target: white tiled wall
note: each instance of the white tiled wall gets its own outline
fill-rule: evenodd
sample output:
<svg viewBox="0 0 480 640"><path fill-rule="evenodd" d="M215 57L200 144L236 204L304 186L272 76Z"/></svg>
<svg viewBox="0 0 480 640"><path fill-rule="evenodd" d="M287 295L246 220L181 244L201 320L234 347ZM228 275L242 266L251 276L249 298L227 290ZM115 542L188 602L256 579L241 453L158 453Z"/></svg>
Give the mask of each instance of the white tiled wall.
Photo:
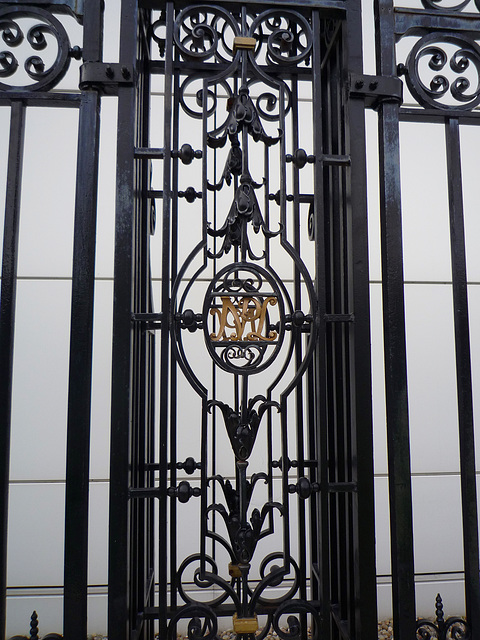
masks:
<svg viewBox="0 0 480 640"><path fill-rule="evenodd" d="M20 249L15 348L11 465L8 634L26 633L33 608L39 613L42 633L61 630L66 400L69 344L74 165L77 124L76 110L28 109ZM445 184L446 170L443 129L436 125L401 125L403 181L405 285L410 413L418 615L433 615L435 594L440 591L450 614L463 612L461 526L449 229ZM110 378L115 168L116 98L103 98L96 273L92 420L89 631L104 632L106 627L106 609ZM370 261L371 287L377 570L379 577L379 617L389 617L391 609L387 463L383 372L382 305L376 138L376 113L367 113L368 150ZM480 381L480 266L479 237L477 152L480 145L480 130L462 128L471 333L476 418L480 419L479 385ZM4 189L9 110L0 106L0 206ZM114 27L106 29L106 60L115 60L119 40ZM371 2L365 2L365 42L373 42ZM179 553L189 552L190 532L187 528L179 542ZM372 51L367 46L365 56L366 73L375 73ZM180 420L191 420L192 407L179 404ZM108 25L117 24L114 3L107 3ZM200 444L192 439L178 455L181 460ZM158 257L161 235L159 228L153 240L153 251ZM155 279L160 276L160 264L156 258L152 267ZM158 300L158 281L153 288ZM159 118L154 131L161 131ZM152 98L154 109L159 98Z"/></svg>

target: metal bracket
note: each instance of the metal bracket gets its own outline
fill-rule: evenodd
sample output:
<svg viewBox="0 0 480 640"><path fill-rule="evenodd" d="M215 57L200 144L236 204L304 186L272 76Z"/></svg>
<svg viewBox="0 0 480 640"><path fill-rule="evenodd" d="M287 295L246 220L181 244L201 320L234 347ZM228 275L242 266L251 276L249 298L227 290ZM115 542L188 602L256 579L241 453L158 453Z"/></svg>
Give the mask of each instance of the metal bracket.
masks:
<svg viewBox="0 0 480 640"><path fill-rule="evenodd" d="M81 90L92 88L100 90L103 95L117 95L119 86L133 86L134 78L134 66L117 63L87 62L80 67L80 79L79 86Z"/></svg>
<svg viewBox="0 0 480 640"><path fill-rule="evenodd" d="M365 105L369 108L377 109L383 103L388 102L392 102L400 104L403 102L403 82L397 76L374 76L352 73L351 72L349 80L349 92L351 97L356 98L365 98Z"/></svg>

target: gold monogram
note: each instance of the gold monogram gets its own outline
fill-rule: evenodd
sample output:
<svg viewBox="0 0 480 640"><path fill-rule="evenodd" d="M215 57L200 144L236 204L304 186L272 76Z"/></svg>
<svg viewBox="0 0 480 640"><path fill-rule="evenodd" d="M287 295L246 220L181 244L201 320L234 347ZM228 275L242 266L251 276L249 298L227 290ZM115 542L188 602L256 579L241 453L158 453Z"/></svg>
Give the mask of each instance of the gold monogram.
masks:
<svg viewBox="0 0 480 640"><path fill-rule="evenodd" d="M277 337L277 331L267 330L269 334L262 335L264 328L268 305L276 305L278 300L274 297L268 297L264 299L259 299L252 297L246 297L232 299L228 296L221 296L222 306L221 308L214 307L210 309L210 314L218 319L220 325L217 333L210 334L210 338L213 342L224 341L274 341ZM227 328L236 330L228 336L226 332ZM247 330L248 323L250 330Z"/></svg>

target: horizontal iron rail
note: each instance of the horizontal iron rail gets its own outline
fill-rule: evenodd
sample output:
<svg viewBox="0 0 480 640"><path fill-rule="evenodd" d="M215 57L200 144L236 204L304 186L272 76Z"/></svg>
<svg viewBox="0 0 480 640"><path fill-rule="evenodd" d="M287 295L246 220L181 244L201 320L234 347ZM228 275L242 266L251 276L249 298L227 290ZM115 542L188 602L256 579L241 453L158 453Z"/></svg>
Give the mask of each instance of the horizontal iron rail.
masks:
<svg viewBox="0 0 480 640"><path fill-rule="evenodd" d="M233 616L237 611L235 605L231 604L223 604L215 607L215 614L219 617L226 617ZM258 604L256 608L257 615L266 615L274 613L279 605ZM145 619L149 619L154 620L158 618L158 607L147 607L144 612ZM170 618L177 614L181 609L181 607L167 607L167 617ZM315 600L309 602L315 609L320 609L320 602Z"/></svg>
<svg viewBox="0 0 480 640"><path fill-rule="evenodd" d="M10 92L0 92L0 105L8 105L21 100L26 107L38 107L53 106L57 108L79 108L82 100L82 95L79 93L44 93L28 91L12 91Z"/></svg>

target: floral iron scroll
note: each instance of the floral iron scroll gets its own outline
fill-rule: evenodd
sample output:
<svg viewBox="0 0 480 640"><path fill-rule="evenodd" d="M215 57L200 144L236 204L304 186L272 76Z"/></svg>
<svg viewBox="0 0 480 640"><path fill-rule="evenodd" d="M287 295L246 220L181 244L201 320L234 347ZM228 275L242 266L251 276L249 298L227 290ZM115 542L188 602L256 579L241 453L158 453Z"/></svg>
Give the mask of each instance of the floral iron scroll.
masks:
<svg viewBox="0 0 480 640"><path fill-rule="evenodd" d="M233 612L233 626L239 638L265 637L272 626L284 640L306 634L306 623L315 637L319 621L318 604L299 595L300 569L289 548L289 496L295 492L303 501L319 489L317 484L304 477L297 484L289 482L288 472L297 462L289 460L287 446L287 397L306 370L314 349L317 332L317 305L313 279L298 250L287 238L288 216L285 161L286 127L293 108L289 74L311 75L312 28L308 16L292 10L268 10L253 16L245 7L237 14L212 5L191 5L178 14L174 28L174 48L179 69L184 61L208 63L208 70L178 78L178 101L186 117L203 121L202 188L192 188L202 199L203 223L201 239L183 262L173 283L171 321L175 356L183 372L202 400L204 411L202 439L206 437L206 421L219 419L226 432L233 455L232 481L218 474L207 478L205 458L200 464L204 471L202 488L185 490L186 499L200 493L203 537L198 552L185 559L177 570L176 582L183 605L169 622L171 638L180 619L188 619L188 638L214 638L218 630L217 607L229 605ZM248 470L259 436L277 423L282 459L270 461L268 469L249 475ZM301 283L302 296L294 295L275 266L285 269L286 263ZM224 576L214 557L207 552L207 540L229 558L228 571ZM211 395L210 377L212 368L218 380L235 390ZM262 541L276 533L277 523L282 535L273 537L269 552L263 559L257 557ZM270 164L280 162L278 191L270 194L272 178ZM259 509L253 502L259 486L267 487L268 498ZM211 365L195 367L195 352L203 348ZM212 221L209 204L214 197L220 222ZM203 596L194 595L185 588L190 578ZM280 483L272 481L272 469L280 469ZM153 36L162 48L162 41L155 34L160 25L153 25ZM290 365L294 351L298 361L294 371ZM216 497L211 505L207 501L207 492ZM203 333L203 347L195 338Z"/></svg>

